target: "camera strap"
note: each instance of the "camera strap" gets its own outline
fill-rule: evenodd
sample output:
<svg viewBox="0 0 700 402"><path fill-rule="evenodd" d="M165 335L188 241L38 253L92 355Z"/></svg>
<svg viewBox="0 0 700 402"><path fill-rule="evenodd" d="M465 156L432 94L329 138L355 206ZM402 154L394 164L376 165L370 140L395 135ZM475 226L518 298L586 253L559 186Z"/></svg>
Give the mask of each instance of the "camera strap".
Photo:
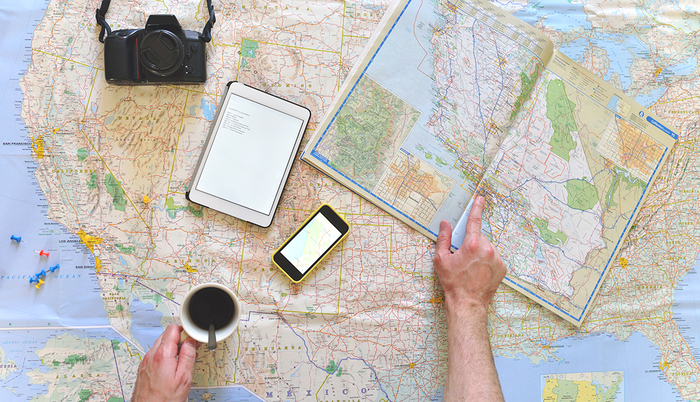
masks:
<svg viewBox="0 0 700 402"><path fill-rule="evenodd" d="M107 35L111 34L111 29L105 18L107 12L110 4L111 0L103 0L99 9L96 10L96 21L101 27L99 38L100 43L104 43L105 34ZM198 37L205 42L210 42L211 38L211 29L216 21L213 5L211 0L207 0L207 9L209 17L203 30Z"/></svg>
<svg viewBox="0 0 700 402"><path fill-rule="evenodd" d="M211 29L216 21L214 10L211 0L207 0L207 8L209 15L209 17L202 32L199 36L200 39L207 43L211 41Z"/></svg>
<svg viewBox="0 0 700 402"><path fill-rule="evenodd" d="M103 0L100 8L96 10L96 19L97 23L101 26L101 29L99 39L101 43L104 43L105 32L107 35L111 34L111 29L108 23L106 22L105 17L110 4L110 0Z"/></svg>

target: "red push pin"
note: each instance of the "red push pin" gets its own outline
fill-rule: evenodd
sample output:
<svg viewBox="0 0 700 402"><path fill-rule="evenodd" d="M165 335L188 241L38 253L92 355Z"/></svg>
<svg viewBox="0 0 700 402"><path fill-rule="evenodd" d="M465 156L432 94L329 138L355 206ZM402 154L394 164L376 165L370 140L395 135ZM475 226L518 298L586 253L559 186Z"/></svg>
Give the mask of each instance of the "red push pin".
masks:
<svg viewBox="0 0 700 402"><path fill-rule="evenodd" d="M44 252L42 249L39 253L40 256L44 256L48 258L49 256L49 252Z"/></svg>

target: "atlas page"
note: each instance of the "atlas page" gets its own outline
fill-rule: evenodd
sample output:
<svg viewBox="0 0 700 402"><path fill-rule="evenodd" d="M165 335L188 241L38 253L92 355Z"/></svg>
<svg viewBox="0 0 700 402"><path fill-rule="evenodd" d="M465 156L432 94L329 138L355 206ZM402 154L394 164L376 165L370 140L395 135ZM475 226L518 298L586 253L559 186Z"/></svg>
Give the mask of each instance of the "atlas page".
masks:
<svg viewBox="0 0 700 402"><path fill-rule="evenodd" d="M461 1L457 4L438 1L402 0L385 17L384 24L345 83L304 152L303 159L430 238L436 239L440 221L446 219L455 225L497 151L514 118L525 105L536 81L553 51L552 43L536 29L487 3Z"/></svg>
<svg viewBox="0 0 700 402"><path fill-rule="evenodd" d="M485 196L489 202L484 217L484 230L499 250L509 270L505 282L574 324L581 325L610 267L616 263L615 256L632 225L650 187L678 137L660 118L561 53L556 51L544 71L534 83L532 94L518 114L479 186L477 193ZM456 240L464 237L465 214L454 234Z"/></svg>
<svg viewBox="0 0 700 402"><path fill-rule="evenodd" d="M483 230L498 248L509 269L508 284L575 325L581 324L649 188L677 136L656 116L557 51L541 32L485 2L458 0L454 3L422 3L406 0L399 5L347 83L307 147L303 158L434 240L441 220L449 220L455 228L451 246L458 248L462 242L468 206L476 192L488 199Z"/></svg>

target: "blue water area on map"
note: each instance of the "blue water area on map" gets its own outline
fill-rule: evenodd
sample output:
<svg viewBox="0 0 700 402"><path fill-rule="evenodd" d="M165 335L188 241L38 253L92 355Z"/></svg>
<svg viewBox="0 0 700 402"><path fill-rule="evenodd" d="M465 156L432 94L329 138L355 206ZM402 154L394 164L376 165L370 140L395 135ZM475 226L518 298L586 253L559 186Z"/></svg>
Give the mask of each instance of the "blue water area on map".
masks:
<svg viewBox="0 0 700 402"><path fill-rule="evenodd" d="M661 97L668 89L666 86L663 86L653 90L646 94L639 94L633 99L640 104L645 107L649 107L658 101Z"/></svg>
<svg viewBox="0 0 700 402"><path fill-rule="evenodd" d="M4 112L0 116L0 159L0 171L4 172L4 189L0 194L0 289L0 326L90 325L107 325L106 315L94 271L94 259L74 235L68 234L64 227L46 218L47 203L32 173L37 165L31 157L31 142L27 135L27 130L19 116L23 95L19 87L19 78L25 73L31 56L29 47L16 45L31 39L31 33L45 11L47 1L17 2L12 6L17 12L1 10L0 21L3 27L3 39L0 44L0 107ZM29 277L58 263L61 269L43 279L47 282L38 290L29 281ZM10 235L21 236L23 242L18 244L10 240ZM48 259L39 255L39 250L49 251ZM65 292L66 288L79 289L80 292Z"/></svg>
<svg viewBox="0 0 700 402"><path fill-rule="evenodd" d="M606 72L593 71L606 80L610 79L613 73L618 73L624 91L632 84L630 71L635 60L648 60L652 58L652 53L663 52L665 49L650 49L649 45L636 35L619 33L605 33L598 30L591 31L592 26L582 8L582 3L566 3L556 0L544 0L527 6L513 13L514 16L532 25L539 24L544 17L543 25L556 28L561 32L568 32L566 30L583 28L587 36L561 45L559 50L575 61L582 62L585 54L592 48L598 48L605 51L610 65ZM673 65L665 67L659 75L659 80L674 76L682 76L692 74L696 71L698 64L697 57L691 56ZM666 86L662 84L661 88L653 89L648 93L631 94L637 102L645 106L650 106L658 100L666 90ZM642 31L647 26L635 26L635 30Z"/></svg>
<svg viewBox="0 0 700 402"><path fill-rule="evenodd" d="M631 76L631 71L634 67L635 60L647 60L651 58L650 48L637 35L609 34L603 34L596 32L594 36L579 39L563 45L559 50L577 62L582 62L585 52L594 46L606 51L610 66L601 78L609 81L613 73L618 73L623 90L629 89L632 83ZM629 93L638 102L644 106L650 106L654 103L666 92L667 87L662 81L673 77L693 74L697 68L698 57L693 56L682 60L675 64L662 69L657 78L660 86L649 90L645 88L647 92Z"/></svg>
<svg viewBox="0 0 700 402"><path fill-rule="evenodd" d="M309 236L309 228L308 226L298 232L296 236L288 243L281 253L290 261L294 263L301 258L305 250L306 243Z"/></svg>
<svg viewBox="0 0 700 402"><path fill-rule="evenodd" d="M371 10L375 10L380 11L384 9L384 7L383 3L377 2L375 2L371 0L362 0L361 4L363 8Z"/></svg>
<svg viewBox="0 0 700 402"><path fill-rule="evenodd" d="M546 17L544 21L544 25L562 29L565 27L584 27L589 30L592 26L587 20L587 16L583 11L581 3L570 3L558 0L544 0L535 2L513 13L514 16L531 25L535 25L539 23L542 18Z"/></svg>
<svg viewBox="0 0 700 402"><path fill-rule="evenodd" d="M662 71L659 75L663 76L667 74L670 76L684 76L694 74L696 73L699 67L697 54L695 54L672 65Z"/></svg>
<svg viewBox="0 0 700 402"><path fill-rule="evenodd" d="M134 337L145 350L149 350L163 331L163 327L161 323L163 314L154 308L152 304L143 302L134 296L130 304L130 311L132 318L131 332Z"/></svg>
<svg viewBox="0 0 700 402"><path fill-rule="evenodd" d="M559 50L575 61L582 63L584 54L593 47L599 48L605 51L610 64L608 70L604 72L603 78L608 81L613 73L617 73L620 77L621 82L623 89L627 89L632 83L630 76L630 70L633 66L634 58L641 59L648 58L650 53L649 47L644 43L635 35L607 34L602 34L597 32L593 37L581 38L576 40L562 45ZM593 71L599 75L600 71Z"/></svg>
<svg viewBox="0 0 700 402"><path fill-rule="evenodd" d="M215 401L220 402L254 402L265 401L242 386L234 386L233 387L206 389L201 389L193 390L190 392L188 401L195 402ZM206 400L205 397L206 393L211 395L207 395Z"/></svg>
<svg viewBox="0 0 700 402"><path fill-rule="evenodd" d="M623 342L608 334L600 333L580 338L569 338L557 341L551 345L560 361L552 361L535 366L527 358L511 359L498 356L495 361L505 398L509 402L520 401L527 402L541 399L540 376L550 374L578 373L616 371L622 371L624 375L623 383L625 400L634 401L675 401L679 396L678 392L665 380L665 376L660 369L660 356L659 349L640 333L635 332Z"/></svg>
<svg viewBox="0 0 700 402"><path fill-rule="evenodd" d="M441 386L437 392L433 395L430 397L430 401L433 402L438 402L443 401L444 397L444 386Z"/></svg>
<svg viewBox="0 0 700 402"><path fill-rule="evenodd" d="M217 105L211 102L207 99L202 98L201 101L200 108L205 119L209 121L213 121L216 113Z"/></svg>

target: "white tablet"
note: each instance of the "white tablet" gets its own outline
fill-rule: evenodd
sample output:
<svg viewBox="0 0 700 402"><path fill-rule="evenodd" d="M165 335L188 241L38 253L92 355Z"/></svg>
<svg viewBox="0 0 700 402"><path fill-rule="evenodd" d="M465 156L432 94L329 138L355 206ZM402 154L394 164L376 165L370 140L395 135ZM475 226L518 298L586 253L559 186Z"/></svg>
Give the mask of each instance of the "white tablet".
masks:
<svg viewBox="0 0 700 402"><path fill-rule="evenodd" d="M230 82L222 98L209 134L193 176L189 190L186 194L188 200L263 227L268 227L271 223L311 114L309 109L238 82Z"/></svg>

